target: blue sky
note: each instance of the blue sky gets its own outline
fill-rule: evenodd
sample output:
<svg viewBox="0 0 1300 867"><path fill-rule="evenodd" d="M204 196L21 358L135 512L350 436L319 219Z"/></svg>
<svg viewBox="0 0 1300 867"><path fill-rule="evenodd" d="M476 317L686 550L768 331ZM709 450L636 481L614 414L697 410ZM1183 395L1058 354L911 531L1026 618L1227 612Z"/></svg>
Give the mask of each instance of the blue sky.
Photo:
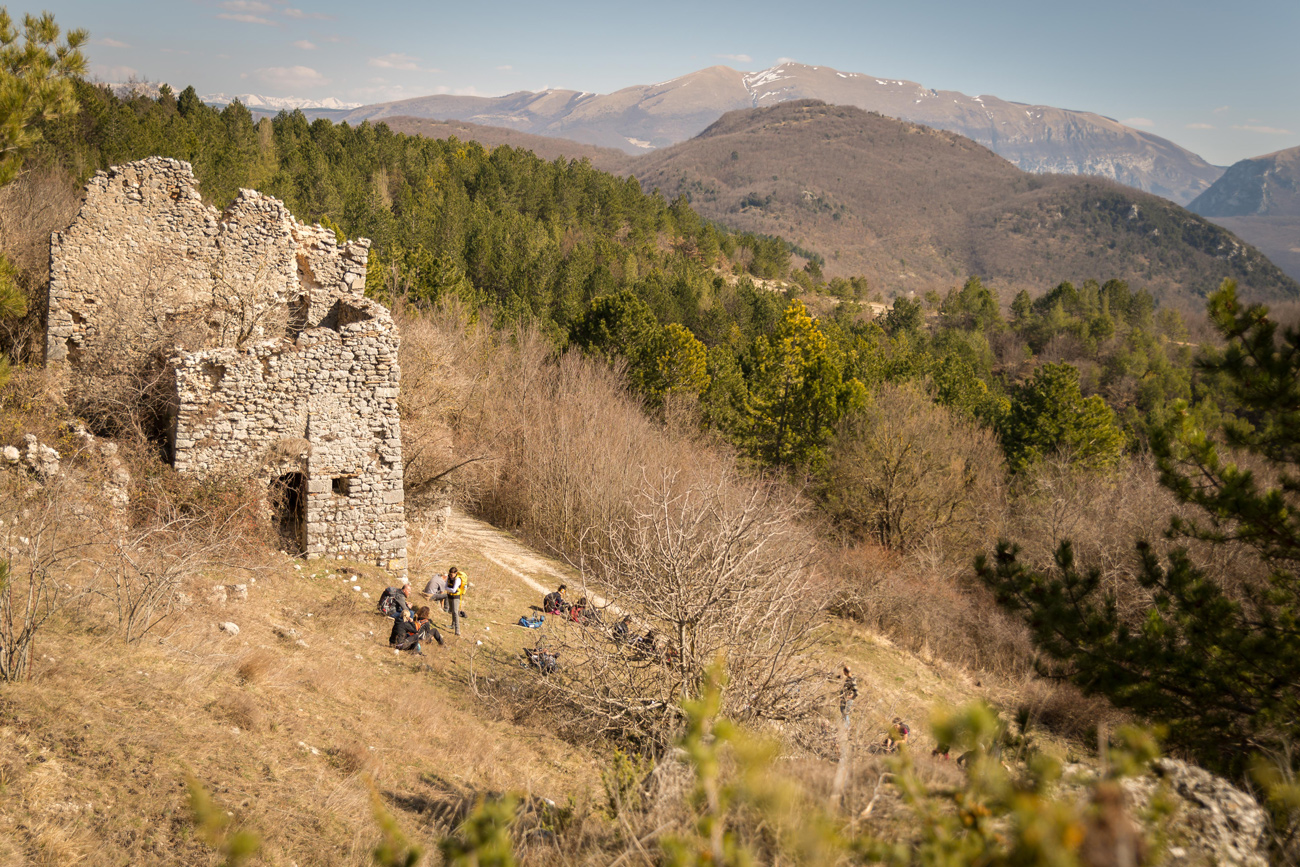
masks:
<svg viewBox="0 0 1300 867"><path fill-rule="evenodd" d="M785 59L911 81L935 88L1097 112L1163 136L1221 165L1300 144L1300 1L1248 0L1233 3L1098 0L1091 3L1014 2L972 3L967 0L825 2L662 2L631 5L605 2L417 2L309 0L55 0L49 7L61 24L90 29L92 73L109 82L135 77L197 87L200 93L253 93L370 103L439 92L491 95L550 87L600 92L659 81L716 64L757 71Z"/></svg>

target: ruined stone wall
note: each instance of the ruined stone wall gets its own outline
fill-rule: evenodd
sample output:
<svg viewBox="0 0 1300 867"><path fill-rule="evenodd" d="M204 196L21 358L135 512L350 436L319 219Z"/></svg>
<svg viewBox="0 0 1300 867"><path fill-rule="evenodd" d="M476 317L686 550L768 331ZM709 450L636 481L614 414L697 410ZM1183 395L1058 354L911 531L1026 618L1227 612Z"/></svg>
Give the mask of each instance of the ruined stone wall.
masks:
<svg viewBox="0 0 1300 867"><path fill-rule="evenodd" d="M332 230L298 223L279 200L245 189L223 213L203 204L189 163L156 157L97 172L88 185L85 202L72 225L52 237L46 360L115 369L128 367L149 352L181 346L191 349L238 346L323 324L338 298L364 292L368 240L338 245Z"/></svg>
<svg viewBox="0 0 1300 867"><path fill-rule="evenodd" d="M406 560L402 461L398 409L398 335L388 311L363 296L369 244L365 239L340 245L331 230L298 223L279 201L245 189L223 214L202 204L190 166L174 160L151 158L98 173L88 186L86 202L73 224L52 239L46 362L64 364L90 381L165 357L176 386L170 445L177 470L198 475L232 471L264 479L271 491L286 478L300 479L301 548L308 556L345 555L402 572Z"/></svg>

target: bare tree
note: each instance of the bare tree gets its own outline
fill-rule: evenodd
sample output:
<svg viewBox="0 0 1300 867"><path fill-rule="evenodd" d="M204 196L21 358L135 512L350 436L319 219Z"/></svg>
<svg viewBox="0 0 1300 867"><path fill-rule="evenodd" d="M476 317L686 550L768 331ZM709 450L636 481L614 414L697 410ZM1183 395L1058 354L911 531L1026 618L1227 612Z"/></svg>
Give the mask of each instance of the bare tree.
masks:
<svg viewBox="0 0 1300 867"><path fill-rule="evenodd" d="M619 607L635 616L634 633L619 641L600 628L574 631L560 650L567 663L549 681L551 688L570 699L569 706L597 729L639 734L662 743L681 719L681 703L697 697L705 682L709 665L724 656L728 680L723 696L723 713L738 719L793 719L807 714L820 705L825 678L804 664L802 656L823 606L813 570L814 543L801 522L802 510L794 495L779 485L743 481L722 465L709 474L668 469L645 479L632 504L631 515L609 527L607 545L597 546L594 571L615 596Z"/></svg>

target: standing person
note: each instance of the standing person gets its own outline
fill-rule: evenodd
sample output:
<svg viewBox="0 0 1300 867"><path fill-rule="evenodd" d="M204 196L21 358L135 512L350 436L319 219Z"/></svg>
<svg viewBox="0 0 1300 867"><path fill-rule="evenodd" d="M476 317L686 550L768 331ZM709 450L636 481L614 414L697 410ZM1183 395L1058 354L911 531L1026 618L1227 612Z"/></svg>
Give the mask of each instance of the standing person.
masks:
<svg viewBox="0 0 1300 867"><path fill-rule="evenodd" d="M855 677L851 675L850 668L846 664L843 668L842 676L844 681L840 690L840 697L839 706L843 722L847 727L854 702L858 696L858 690Z"/></svg>
<svg viewBox="0 0 1300 867"><path fill-rule="evenodd" d="M446 598L449 611L451 615L454 634L460 636L460 607L465 591L466 582L464 574L460 572L456 566L452 566L449 570L446 585Z"/></svg>

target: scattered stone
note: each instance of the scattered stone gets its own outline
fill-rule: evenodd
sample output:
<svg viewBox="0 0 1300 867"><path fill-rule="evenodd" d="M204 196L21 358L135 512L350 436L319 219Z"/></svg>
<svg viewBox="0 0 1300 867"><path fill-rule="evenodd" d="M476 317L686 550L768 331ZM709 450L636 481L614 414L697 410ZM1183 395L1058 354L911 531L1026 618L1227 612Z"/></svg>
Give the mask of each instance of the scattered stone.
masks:
<svg viewBox="0 0 1300 867"><path fill-rule="evenodd" d="M18 463L20 459L20 452L15 446L5 446L3 449L3 459L8 463L12 465Z"/></svg>
<svg viewBox="0 0 1300 867"><path fill-rule="evenodd" d="M219 604L224 604L227 600L227 586L222 584L214 585L208 597L208 602Z"/></svg>
<svg viewBox="0 0 1300 867"><path fill-rule="evenodd" d="M227 599L235 601L247 601L248 597L248 589L247 584L234 584L225 586L227 591Z"/></svg>
<svg viewBox="0 0 1300 867"><path fill-rule="evenodd" d="M219 625L220 630L233 636L237 636L239 634L240 630L239 626L232 622L224 622Z"/></svg>

